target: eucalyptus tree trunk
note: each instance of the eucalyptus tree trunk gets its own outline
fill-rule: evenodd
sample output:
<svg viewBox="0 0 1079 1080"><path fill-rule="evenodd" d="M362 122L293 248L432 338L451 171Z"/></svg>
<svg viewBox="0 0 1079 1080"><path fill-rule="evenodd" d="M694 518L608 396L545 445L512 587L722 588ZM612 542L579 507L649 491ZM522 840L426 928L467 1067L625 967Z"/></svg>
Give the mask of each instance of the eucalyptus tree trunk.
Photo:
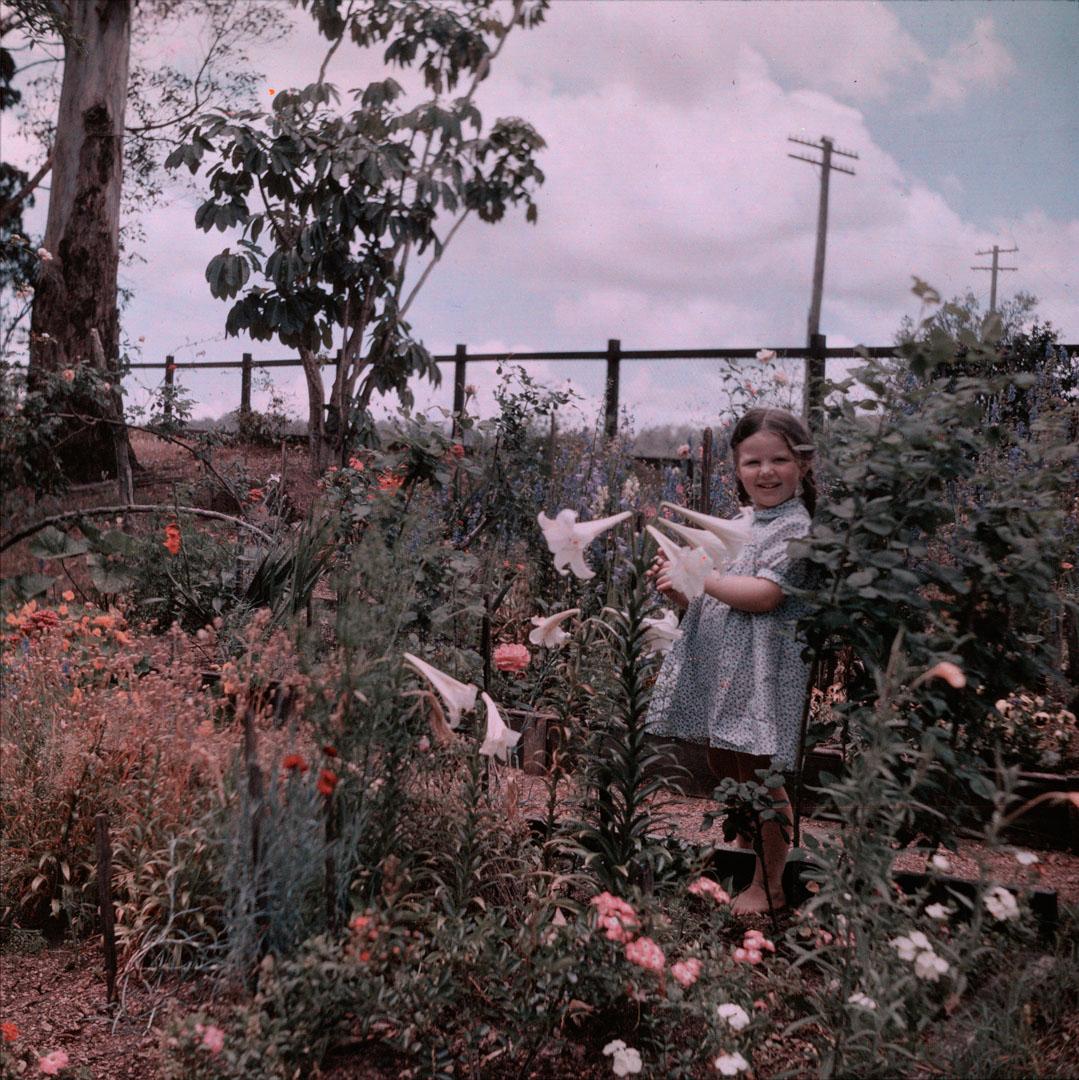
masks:
<svg viewBox="0 0 1079 1080"><path fill-rule="evenodd" d="M44 244L48 254L41 262L32 312L29 372L31 387L42 388L47 375L93 363L92 331L97 331L110 378L118 382L118 336L117 280L124 119L128 82L132 0L67 0L73 38L67 46L52 161L51 189ZM107 424L71 420L58 451L68 477L79 480L98 479L117 473L114 435ZM101 419L110 416L109 393L100 401L89 395L65 396L63 410Z"/></svg>

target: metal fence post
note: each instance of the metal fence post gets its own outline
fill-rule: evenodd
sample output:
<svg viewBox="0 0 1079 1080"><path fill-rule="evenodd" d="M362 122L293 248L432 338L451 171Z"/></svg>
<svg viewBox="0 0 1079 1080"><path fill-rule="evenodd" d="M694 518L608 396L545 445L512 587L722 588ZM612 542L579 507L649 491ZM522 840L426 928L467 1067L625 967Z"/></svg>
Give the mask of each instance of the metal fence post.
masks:
<svg viewBox="0 0 1079 1080"><path fill-rule="evenodd" d="M454 383L452 412L453 416L452 434L455 438L460 432L460 415L464 412L465 402L467 351L467 345L458 343L455 350L454 365Z"/></svg>
<svg viewBox="0 0 1079 1080"><path fill-rule="evenodd" d="M241 391L240 414L245 416L251 412L252 355L246 352L242 354L241 383Z"/></svg>
<svg viewBox="0 0 1079 1080"><path fill-rule="evenodd" d="M621 352L620 339L609 339L607 350L607 368L605 394L605 433L608 438L613 438L618 434L619 381Z"/></svg>

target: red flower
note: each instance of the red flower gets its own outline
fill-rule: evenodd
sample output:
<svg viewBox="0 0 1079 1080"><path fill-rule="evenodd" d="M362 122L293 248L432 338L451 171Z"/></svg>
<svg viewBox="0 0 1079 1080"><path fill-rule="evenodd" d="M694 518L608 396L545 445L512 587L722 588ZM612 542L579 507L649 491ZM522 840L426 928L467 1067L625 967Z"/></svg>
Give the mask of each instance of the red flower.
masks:
<svg viewBox="0 0 1079 1080"><path fill-rule="evenodd" d="M332 795L339 781L338 776L331 770L322 768L316 786L318 792L328 798Z"/></svg>
<svg viewBox="0 0 1079 1080"><path fill-rule="evenodd" d="M305 759L299 753L292 753L285 756L282 761L282 768L289 770L297 770L301 772L306 772L309 767Z"/></svg>
<svg viewBox="0 0 1079 1080"><path fill-rule="evenodd" d="M450 446L449 453L455 458L459 460L465 455L465 449L463 445L459 443L455 443Z"/></svg>
<svg viewBox="0 0 1079 1080"><path fill-rule="evenodd" d="M262 501L266 497L263 488L253 487L248 491L248 500L254 503Z"/></svg>
<svg viewBox="0 0 1079 1080"><path fill-rule="evenodd" d="M181 547L181 532L179 526L174 523L167 524L164 529L165 539L162 545L174 556L180 553Z"/></svg>
<svg viewBox="0 0 1079 1080"><path fill-rule="evenodd" d="M13 1043L19 1038L19 1029L15 1023L8 1021L0 1024L0 1036L5 1043Z"/></svg>
<svg viewBox="0 0 1079 1080"><path fill-rule="evenodd" d="M333 745L325 745L322 747L322 751L327 757L336 758L338 755L338 751Z"/></svg>

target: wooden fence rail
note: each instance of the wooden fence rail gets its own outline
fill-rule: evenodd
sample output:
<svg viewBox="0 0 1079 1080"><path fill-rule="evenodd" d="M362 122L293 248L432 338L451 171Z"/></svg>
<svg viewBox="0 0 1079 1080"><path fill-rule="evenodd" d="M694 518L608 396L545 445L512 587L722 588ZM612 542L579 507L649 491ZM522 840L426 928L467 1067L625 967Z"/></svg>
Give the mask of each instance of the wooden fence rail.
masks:
<svg viewBox="0 0 1079 1080"><path fill-rule="evenodd" d="M619 397L620 366L623 361L716 360L755 360L757 347L653 350L624 350L619 339L609 339L606 350L584 351L548 351L525 353L469 353L466 344L458 344L453 354L433 356L436 363L452 363L454 367L453 414L457 415L464 409L467 367L468 363L512 362L524 364L536 361L574 362L579 361L606 362L604 405L605 433L612 438L617 432ZM866 354L878 358L894 355L896 346L885 346L828 348L825 335L815 335L811 345L779 348L774 349L778 359L805 360L805 388L803 411L812 422L821 403L827 360L854 359ZM163 363L131 363L130 370L165 369L165 386L173 387L177 370L240 368L241 373L240 414L251 411L251 377L253 368L302 367L300 358L255 360L246 351L239 361L180 362L168 355ZM1057 346L1069 353L1079 352L1079 345L1065 344Z"/></svg>

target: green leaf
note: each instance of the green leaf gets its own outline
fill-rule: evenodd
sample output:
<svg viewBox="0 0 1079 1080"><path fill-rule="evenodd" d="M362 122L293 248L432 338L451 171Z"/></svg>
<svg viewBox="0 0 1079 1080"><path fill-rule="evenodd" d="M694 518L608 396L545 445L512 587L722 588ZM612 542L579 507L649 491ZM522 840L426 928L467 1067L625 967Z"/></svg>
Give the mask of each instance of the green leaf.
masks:
<svg viewBox="0 0 1079 1080"><path fill-rule="evenodd" d="M8 608L18 606L42 594L57 580L51 576L29 573L5 579L0 582L0 607Z"/></svg>
<svg viewBox="0 0 1079 1080"><path fill-rule="evenodd" d="M65 532L53 526L48 526L31 539L28 544L29 553L39 559L64 559L83 554L89 549L89 543L84 539L75 539Z"/></svg>

